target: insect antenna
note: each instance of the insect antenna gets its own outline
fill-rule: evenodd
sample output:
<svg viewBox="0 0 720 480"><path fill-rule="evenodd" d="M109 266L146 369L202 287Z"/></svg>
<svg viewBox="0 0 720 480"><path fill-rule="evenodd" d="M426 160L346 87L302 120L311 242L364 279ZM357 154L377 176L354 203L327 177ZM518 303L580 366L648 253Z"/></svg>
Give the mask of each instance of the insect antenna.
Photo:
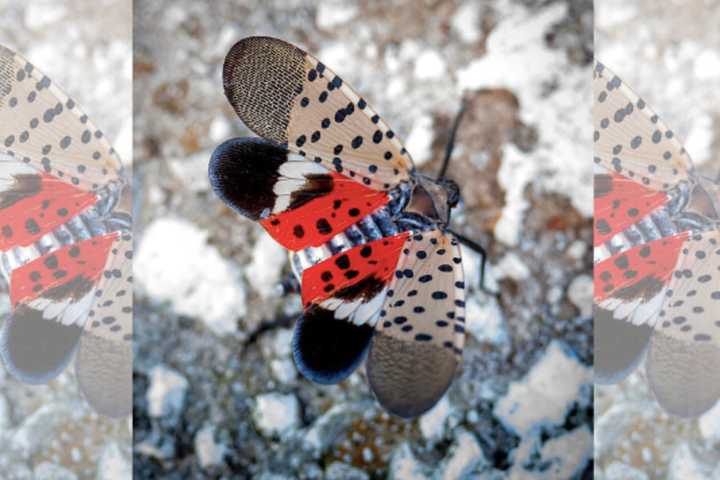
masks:
<svg viewBox="0 0 720 480"><path fill-rule="evenodd" d="M464 97L461 102L461 105L459 110L455 117L449 137L442 166L437 176L437 180L444 178L446 173L453 150L454 149L457 132L459 125L466 108L467 101Z"/></svg>

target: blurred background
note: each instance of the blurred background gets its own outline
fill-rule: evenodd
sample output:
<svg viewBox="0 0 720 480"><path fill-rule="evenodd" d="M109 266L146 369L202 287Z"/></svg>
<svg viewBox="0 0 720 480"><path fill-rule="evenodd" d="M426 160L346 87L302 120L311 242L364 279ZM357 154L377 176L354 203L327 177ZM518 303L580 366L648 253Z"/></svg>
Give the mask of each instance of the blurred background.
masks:
<svg viewBox="0 0 720 480"><path fill-rule="evenodd" d="M711 178L717 178L720 173L720 91L717 87L720 80L720 33L717 28L720 21L720 2L697 0L659 3L649 0L633 2L610 0L596 3L595 18L596 31L595 44L597 58L609 67L643 98L681 139L698 169ZM720 404L697 419L688 420L670 416L663 412L655 401L646 381L643 364L620 384L609 386L596 386L596 433L595 437L596 479L692 479L720 478Z"/></svg>
<svg viewBox="0 0 720 480"><path fill-rule="evenodd" d="M35 0L23 2L0 0L0 43L22 54L80 104L93 122L104 131L129 169L132 158L132 4L126 0L74 0L62 2ZM132 426L130 419L112 420L97 415L81 397L72 366L47 385L31 386L16 381L0 362L0 477L10 479L88 479L92 478L111 479L130 478ZM0 287L0 325L9 311L9 299L5 290Z"/></svg>
<svg viewBox="0 0 720 480"><path fill-rule="evenodd" d="M135 273L134 472L137 478L258 478L263 479L590 478L593 470L592 340L590 104L593 14L591 1L463 0L391 1L153 1L135 1L134 61L136 242ZM448 174L460 183L465 205L454 217L454 228L486 245L489 255L492 297L478 291L478 257L466 249L463 254L469 289L464 367L446 397L430 412L411 422L388 416L371 397L362 368L338 386L316 386L298 374L289 352L293 324L301 309L298 296L278 297L274 288L289 272L286 252L266 236L260 226L231 212L209 189L206 166L214 148L228 138L252 135L234 114L222 91L221 72L225 54L235 42L249 35L274 35L313 53L362 94L402 138L421 171L436 171L463 93L470 99Z"/></svg>

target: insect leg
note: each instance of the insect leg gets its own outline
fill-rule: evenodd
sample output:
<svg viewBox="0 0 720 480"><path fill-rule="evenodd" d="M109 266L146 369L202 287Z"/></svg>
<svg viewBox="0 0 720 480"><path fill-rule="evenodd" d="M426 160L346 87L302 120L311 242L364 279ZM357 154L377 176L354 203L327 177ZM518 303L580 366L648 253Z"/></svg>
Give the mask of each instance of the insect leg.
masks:
<svg viewBox="0 0 720 480"><path fill-rule="evenodd" d="M485 287L485 275L487 256L487 252L480 244L469 238L453 230L448 229L448 231L454 235L463 245L475 252L481 256L480 275L479 285L481 290L487 294L494 295L496 294Z"/></svg>
<svg viewBox="0 0 720 480"><path fill-rule="evenodd" d="M281 283L277 285L276 289L278 296L284 296L290 294L297 293L299 294L301 290L299 281L293 272L290 272Z"/></svg>

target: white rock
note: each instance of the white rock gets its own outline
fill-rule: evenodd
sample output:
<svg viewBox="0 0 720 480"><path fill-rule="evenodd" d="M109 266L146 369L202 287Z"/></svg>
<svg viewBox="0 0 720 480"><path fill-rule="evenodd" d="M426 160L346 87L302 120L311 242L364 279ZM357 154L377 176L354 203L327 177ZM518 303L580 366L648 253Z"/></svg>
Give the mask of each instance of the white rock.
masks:
<svg viewBox="0 0 720 480"><path fill-rule="evenodd" d="M47 446L46 442L54 438L55 430L61 422L66 421L77 409L77 405L66 403L54 402L42 406L25 419L22 424L18 427L12 436L12 446L19 456L26 458L41 449Z"/></svg>
<svg viewBox="0 0 720 480"><path fill-rule="evenodd" d="M333 71L337 72L356 71L358 67L357 62L357 58L346 42L335 42L326 44L318 53L317 58L322 58L324 64L332 66Z"/></svg>
<svg viewBox="0 0 720 480"><path fill-rule="evenodd" d="M368 480L369 478L368 474L359 469L347 464L339 462L333 462L326 468L325 475L325 480Z"/></svg>
<svg viewBox="0 0 720 480"><path fill-rule="evenodd" d="M562 298L563 294L563 290L558 286L551 286L548 290L546 297L547 303L551 305L556 303Z"/></svg>
<svg viewBox="0 0 720 480"><path fill-rule="evenodd" d="M481 38L482 32L480 27L481 23L480 10L480 4L475 1L466 1L456 11L451 20L451 28L461 39L465 43L473 43L478 42Z"/></svg>
<svg viewBox="0 0 720 480"><path fill-rule="evenodd" d="M73 447L70 451L72 461L76 463L80 462L82 458L82 454L81 450L77 447Z"/></svg>
<svg viewBox="0 0 720 480"><path fill-rule="evenodd" d="M350 3L333 1L325 1L320 3L317 10L316 21L318 27L322 29L328 29L345 23L354 18L357 13L357 6L351 2Z"/></svg>
<svg viewBox="0 0 720 480"><path fill-rule="evenodd" d="M207 244L207 233L189 222L178 218L160 218L151 223L146 229L140 243L134 265L135 276L141 289L155 301L169 301L177 313L204 320L207 326L219 335L235 332L237 319L246 314L246 294L240 279L240 273L232 263L222 258L217 249Z"/></svg>
<svg viewBox="0 0 720 480"><path fill-rule="evenodd" d="M579 275L573 279L568 288L568 297L573 304L577 306L582 317L588 317L592 315L593 279L588 275Z"/></svg>
<svg viewBox="0 0 720 480"><path fill-rule="evenodd" d="M319 458L336 439L338 435L348 427L354 419L360 416L369 406L361 403L341 403L333 406L315 421L305 434L304 439L304 444L312 453L315 458Z"/></svg>
<svg viewBox="0 0 720 480"><path fill-rule="evenodd" d="M684 142L684 146L688 152L692 152L694 163L697 158L697 164L705 163L703 162L714 159L715 152L714 147L715 133L714 116L709 114L705 114L696 116Z"/></svg>
<svg viewBox="0 0 720 480"><path fill-rule="evenodd" d="M46 462L42 462L34 468L34 476L35 480L75 480L78 478L75 474L64 467Z"/></svg>
<svg viewBox="0 0 720 480"><path fill-rule="evenodd" d="M441 78L446 75L446 65L444 59L435 50L427 50L422 53L416 58L414 72L415 76L420 80L428 80Z"/></svg>
<svg viewBox="0 0 720 480"><path fill-rule="evenodd" d="M299 411L299 403L296 397L291 394L268 393L256 397L256 402L253 417L257 428L266 436L280 435L281 436L297 428L300 424Z"/></svg>
<svg viewBox="0 0 720 480"><path fill-rule="evenodd" d="M567 254L572 258L578 260L582 259L586 253L588 249L588 245L583 241L579 240L574 240L569 246L567 250Z"/></svg>
<svg viewBox="0 0 720 480"><path fill-rule="evenodd" d="M179 414L182 410L184 406L185 398L189 385L187 380L179 373L164 366L159 365L152 368L150 372L150 385L146 394L148 405L148 413L153 417L159 417Z"/></svg>
<svg viewBox="0 0 720 480"><path fill-rule="evenodd" d="M447 421L452 412L452 409L449 401L447 395L444 395L438 403L430 410L421 416L419 420L420 430L424 438L431 443L435 443L443 437L445 430Z"/></svg>
<svg viewBox="0 0 720 480"><path fill-rule="evenodd" d="M115 480L132 478L132 460L125 455L117 443L112 442L103 449L98 465L98 480Z"/></svg>
<svg viewBox="0 0 720 480"><path fill-rule="evenodd" d="M31 2L26 5L25 14L25 26L31 29L37 29L49 25L62 19L67 13L66 7L62 2L41 1L37 2Z"/></svg>
<svg viewBox="0 0 720 480"><path fill-rule="evenodd" d="M711 478L712 472L714 465L706 464L694 455L688 444L684 442L676 447L669 465L667 480L703 480Z"/></svg>
<svg viewBox="0 0 720 480"><path fill-rule="evenodd" d="M188 157L184 157L170 160L168 164L176 179L184 184L187 189L193 192L201 192L208 191L210 188L207 176L208 174L208 163L211 156L211 151L203 150Z"/></svg>
<svg viewBox="0 0 720 480"><path fill-rule="evenodd" d="M720 55L715 51L711 49L706 49L696 56L694 56L694 76L698 79L703 80L720 78Z"/></svg>
<svg viewBox="0 0 720 480"><path fill-rule="evenodd" d="M576 429L569 433L549 440L544 444L540 452L543 462L549 462L551 466L544 473L544 478L556 478L560 479L569 478L575 478L581 469L583 469L593 454L593 436L588 427L584 426Z"/></svg>
<svg viewBox="0 0 720 480"><path fill-rule="evenodd" d="M430 478L429 473L429 468L418 461L415 457L407 442L403 442L393 452L390 462L388 473L388 480L427 480Z"/></svg>
<svg viewBox="0 0 720 480"><path fill-rule="evenodd" d="M284 266L288 259L287 252L281 245L274 240L263 230L262 237L258 239L253 249L252 260L246 269L245 273L249 283L256 292L264 299L269 298L277 294L275 289L281 281L281 273Z"/></svg>
<svg viewBox="0 0 720 480"><path fill-rule="evenodd" d="M636 402L622 401L614 404L602 414L598 411L595 421L595 440L594 449L596 458L601 459L620 441L628 436L634 420L640 418L645 422L649 421L650 417L653 412L647 402L635 401Z"/></svg>
<svg viewBox="0 0 720 480"><path fill-rule="evenodd" d="M199 463L202 468L206 468L218 465L222 462L225 452L225 447L222 445L215 442L214 437L214 430L210 425L204 427L196 433L194 441L195 450Z"/></svg>
<svg viewBox="0 0 720 480"><path fill-rule="evenodd" d="M224 115L218 115L210 122L209 133L208 131L210 140L214 143L219 143L227 140L230 135L231 131L231 126L227 119Z"/></svg>
<svg viewBox="0 0 720 480"><path fill-rule="evenodd" d="M0 393L0 431L3 431L7 429L11 426L11 420L9 404L6 398ZM2 382L2 378L0 378L0 382ZM4 370L4 367L1 369Z"/></svg>
<svg viewBox="0 0 720 480"><path fill-rule="evenodd" d="M480 279L481 257L478 253L468 248L461 245L463 271L465 272L465 284L467 289L480 289ZM494 268L491 264L489 260L486 260L484 276L484 289L490 292L498 292L499 286L494 272Z"/></svg>
<svg viewBox="0 0 720 480"><path fill-rule="evenodd" d="M628 465L622 464L618 462L613 462L605 470L605 480L648 480L649 478L645 472L634 468Z"/></svg>
<svg viewBox="0 0 720 480"><path fill-rule="evenodd" d="M133 157L132 141L133 137L133 125L131 121L127 121L122 123L121 127L116 137L114 138L113 145L118 155L123 162L130 163Z"/></svg>
<svg viewBox="0 0 720 480"><path fill-rule="evenodd" d="M495 415L507 426L515 430L518 434L523 435L540 424L555 425L562 422L573 402L577 399L581 385L592 382L592 373L590 368L583 365L575 358L569 355L562 346L560 342L556 340L549 345L544 354L523 379L511 384L506 395L499 400L494 409Z"/></svg>
<svg viewBox="0 0 720 480"><path fill-rule="evenodd" d="M480 445L472 434L464 430L459 430L456 436L455 443L445 463L440 467L438 478L445 480L454 480L464 478L470 478L470 474L487 462L484 456Z"/></svg>
<svg viewBox="0 0 720 480"><path fill-rule="evenodd" d="M503 256L493 269L497 279L508 277L518 281L526 280L530 275L530 270L521 258L515 252L510 252Z"/></svg>
<svg viewBox="0 0 720 480"><path fill-rule="evenodd" d="M274 359L270 361L270 366L273 376L280 382L284 384L291 383L297 379L297 370L292 360L287 358L285 359Z"/></svg>
<svg viewBox="0 0 720 480"><path fill-rule="evenodd" d="M414 122L410 132L407 138L406 147L408 151L412 154L414 163L418 166L425 164L432 158L432 142L434 137L433 130L433 118L429 115L420 115Z"/></svg>
<svg viewBox="0 0 720 480"><path fill-rule="evenodd" d="M482 301L476 296L471 296L466 299L466 322L465 326L467 331L480 342L488 342L496 344L504 343L508 341L508 337L503 313L496 298L488 296L483 297Z"/></svg>
<svg viewBox="0 0 720 480"><path fill-rule="evenodd" d="M720 443L720 401L714 407L699 417L698 422L701 434L706 440L712 444L716 444Z"/></svg>

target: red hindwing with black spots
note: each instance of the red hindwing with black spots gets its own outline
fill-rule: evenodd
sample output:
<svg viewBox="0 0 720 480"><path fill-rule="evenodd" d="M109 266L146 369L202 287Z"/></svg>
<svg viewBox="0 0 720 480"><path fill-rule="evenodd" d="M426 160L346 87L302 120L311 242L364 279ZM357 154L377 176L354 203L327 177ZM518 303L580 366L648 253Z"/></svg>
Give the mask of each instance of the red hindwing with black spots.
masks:
<svg viewBox="0 0 720 480"><path fill-rule="evenodd" d="M15 307L20 303L30 303L39 298L69 298L79 299L93 289L98 282L105 266L112 245L119 234L113 233L100 237L96 237L66 246L42 256L12 271L11 278L11 303Z"/></svg>
<svg viewBox="0 0 720 480"><path fill-rule="evenodd" d="M387 194L371 190L336 173L328 174L329 191L325 194L318 196L301 206L272 215L260 222L270 235L287 249L294 251L323 244L361 219L387 203Z"/></svg>
<svg viewBox="0 0 720 480"><path fill-rule="evenodd" d="M594 246L601 245L617 234L625 230L668 201L668 196L665 192L653 190L644 186L633 180L628 179L617 173L610 174L596 174L594 178Z"/></svg>
<svg viewBox="0 0 720 480"><path fill-rule="evenodd" d="M6 251L15 246L28 246L97 202L97 198L94 193L81 190L57 179L51 175L37 172L23 165L13 163L0 163L0 178L7 178L8 187L0 193L0 251Z"/></svg>
<svg viewBox="0 0 720 480"><path fill-rule="evenodd" d="M385 287L389 284L392 277L395 273L401 251L410 232L405 232L398 235L377 240L368 243L337 254L312 267L305 270L302 276L302 298L303 304L307 309L313 304L320 304L330 298L335 298L351 302L361 297L366 301L372 300Z"/></svg>

